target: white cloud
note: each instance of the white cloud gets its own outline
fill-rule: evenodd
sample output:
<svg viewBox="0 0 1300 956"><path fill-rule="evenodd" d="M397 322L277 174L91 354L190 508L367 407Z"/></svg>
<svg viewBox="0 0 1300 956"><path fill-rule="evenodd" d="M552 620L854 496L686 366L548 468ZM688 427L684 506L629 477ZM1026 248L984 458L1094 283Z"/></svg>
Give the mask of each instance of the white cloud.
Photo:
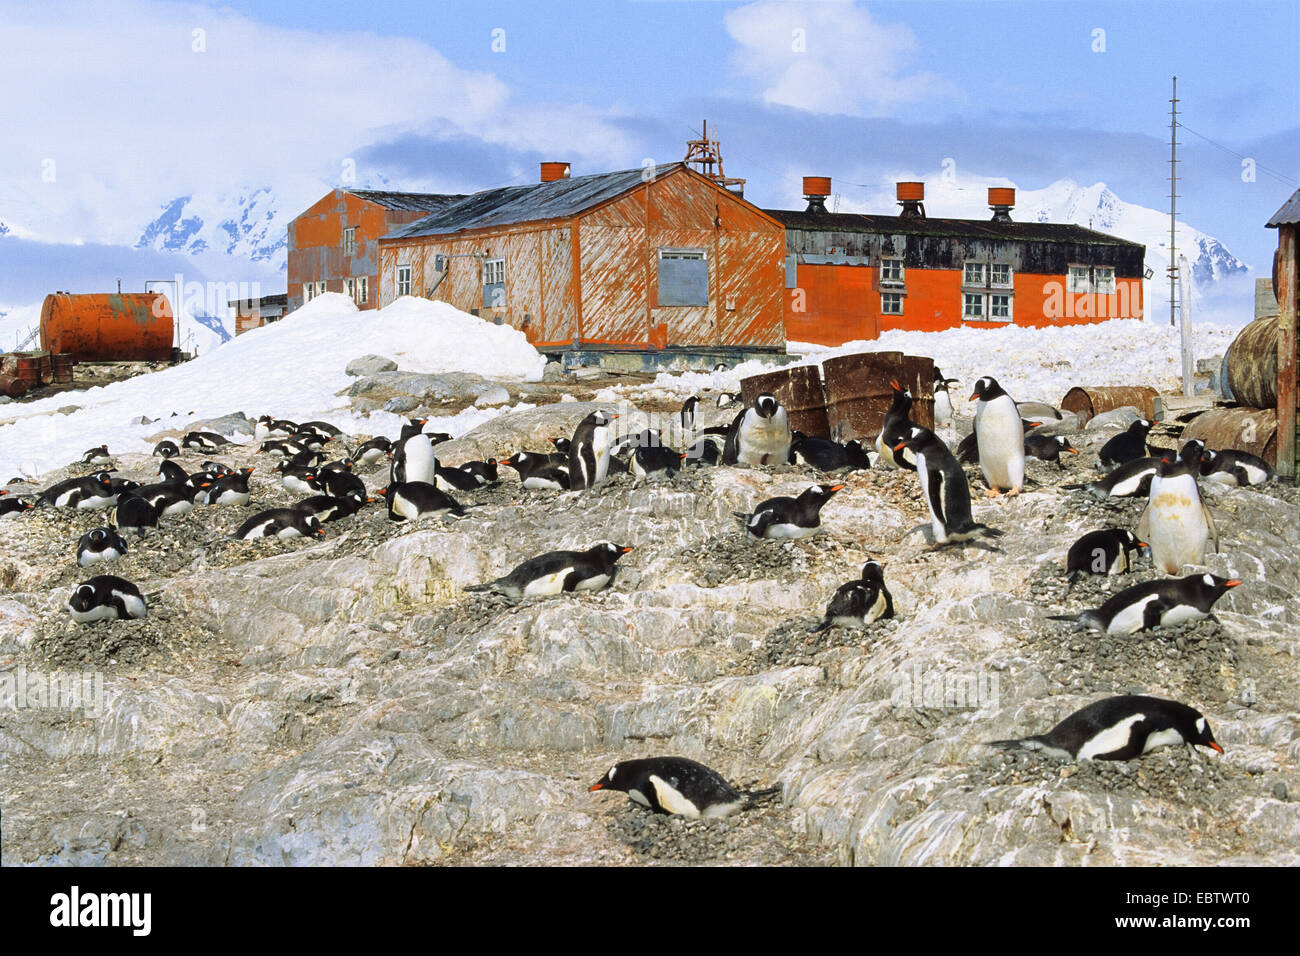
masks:
<svg viewBox="0 0 1300 956"><path fill-rule="evenodd" d="M627 148L624 138L599 115L583 108L549 107L544 116L513 102L510 88L492 73L462 69L424 42L372 33L323 33L271 26L221 7L136 0L70 1L6 7L0 39L0 95L7 147L0 155L0 212L16 234L42 239L131 242L166 200L196 192L222 195L252 185L272 185L286 202L310 202L341 179L344 161L378 139L435 126L512 148L556 150L561 143L589 143L605 157Z"/></svg>
<svg viewBox="0 0 1300 956"><path fill-rule="evenodd" d="M909 106L928 99L959 99L958 91L947 81L931 72L907 72L920 47L914 33L905 25L876 21L866 10L848 2L800 3L762 1L729 11L724 18L726 29L739 46L732 60L740 73L759 84L764 102L816 112L871 116L899 115Z"/></svg>

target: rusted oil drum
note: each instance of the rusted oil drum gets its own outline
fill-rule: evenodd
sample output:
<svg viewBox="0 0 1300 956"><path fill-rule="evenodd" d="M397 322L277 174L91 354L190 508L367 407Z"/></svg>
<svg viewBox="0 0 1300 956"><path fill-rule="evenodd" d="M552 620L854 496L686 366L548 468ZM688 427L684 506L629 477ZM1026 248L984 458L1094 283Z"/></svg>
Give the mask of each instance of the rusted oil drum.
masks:
<svg viewBox="0 0 1300 956"><path fill-rule="evenodd" d="M1156 389L1146 386L1093 387L1076 386L1070 389L1061 401L1059 407L1078 416L1080 428L1093 417L1118 408L1129 406L1138 408L1144 418L1153 419L1155 412Z"/></svg>
<svg viewBox="0 0 1300 956"><path fill-rule="evenodd" d="M1215 450L1228 449L1247 452L1263 459L1273 467L1277 468L1277 421L1276 410L1271 408L1264 409L1239 407L1212 409L1198 416L1186 426L1180 440L1184 442L1197 438L1203 440L1208 448Z"/></svg>
<svg viewBox="0 0 1300 956"><path fill-rule="evenodd" d="M828 359L822 364L827 396L827 413L831 437L841 441L857 438L873 438L879 433L884 416L892 401L890 381L902 374L902 352L864 352Z"/></svg>
<svg viewBox="0 0 1300 956"><path fill-rule="evenodd" d="M11 398L17 398L23 396L28 390L28 383L23 379L7 375L0 375L0 394L4 394Z"/></svg>
<svg viewBox="0 0 1300 956"><path fill-rule="evenodd" d="M40 322L41 349L54 353L70 353L75 361L165 361L170 358L174 333L172 310L166 297L153 293L74 294L56 293L47 296L43 303Z"/></svg>
<svg viewBox="0 0 1300 956"><path fill-rule="evenodd" d="M1276 408L1278 371L1278 326L1276 317L1265 317L1250 323L1241 330L1228 348L1225 358L1228 385L1236 401L1255 408Z"/></svg>
<svg viewBox="0 0 1300 956"><path fill-rule="evenodd" d="M56 383L69 383L73 381L73 372L74 362L71 353L59 353L52 356L52 381Z"/></svg>
<svg viewBox="0 0 1300 956"><path fill-rule="evenodd" d="M791 367L741 379L742 399L746 407L750 406L759 394L771 392L786 409L790 428L808 435L825 437L829 435L826 403L819 369L817 365Z"/></svg>
<svg viewBox="0 0 1300 956"><path fill-rule="evenodd" d="M42 363L40 353L19 353L17 357L15 376L27 383L28 386L41 385L41 367Z"/></svg>

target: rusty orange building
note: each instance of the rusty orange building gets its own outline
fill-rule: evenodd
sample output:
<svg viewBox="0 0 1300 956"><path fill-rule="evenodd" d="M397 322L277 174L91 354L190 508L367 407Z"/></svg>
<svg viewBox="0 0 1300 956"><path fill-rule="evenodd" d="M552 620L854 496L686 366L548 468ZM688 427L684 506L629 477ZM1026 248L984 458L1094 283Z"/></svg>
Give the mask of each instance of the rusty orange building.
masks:
<svg viewBox="0 0 1300 956"><path fill-rule="evenodd" d="M379 276L378 239L397 226L415 221L465 198L461 195L334 189L293 220L288 227L287 310L297 309L316 295L329 291L347 294L363 309L376 307Z"/></svg>
<svg viewBox="0 0 1300 956"><path fill-rule="evenodd" d="M806 177L803 184L809 207L803 211L764 210L785 227L783 314L787 336L791 341L831 345L875 337L890 329L933 331L963 326L995 328L1011 324L1037 327L1098 322L1114 318L1142 318L1145 246L1074 225L1012 221L1015 189L990 188L991 221L929 218L924 214L924 183L899 183L896 192L902 212L897 216L830 213L823 202L831 193L829 178Z"/></svg>
<svg viewBox="0 0 1300 956"><path fill-rule="evenodd" d="M570 178L567 163L543 163L541 182L486 190L387 234L379 243L379 306L407 294L445 301L462 310L521 329L538 349L566 350L733 349L782 350L785 343L782 300L785 235L780 221L683 163Z"/></svg>

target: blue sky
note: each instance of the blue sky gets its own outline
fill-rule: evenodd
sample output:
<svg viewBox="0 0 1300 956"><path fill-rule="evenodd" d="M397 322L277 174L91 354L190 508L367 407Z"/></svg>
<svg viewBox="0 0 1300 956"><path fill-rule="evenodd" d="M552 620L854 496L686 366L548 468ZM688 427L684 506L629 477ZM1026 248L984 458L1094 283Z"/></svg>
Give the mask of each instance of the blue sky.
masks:
<svg viewBox="0 0 1300 956"><path fill-rule="evenodd" d="M797 207L801 174L831 175L848 205L864 201L892 177L936 175L945 157L963 174L1007 178L1030 190L1066 177L1085 185L1102 180L1127 202L1167 207L1168 84L1177 72L1185 123L1220 147L1184 131L1182 208L1189 223L1219 238L1256 268L1266 267L1276 238L1261 225L1300 182L1300 0L1258 3L1144 2L697 2L529 3L277 2L176 3L153 0L0 5L0 82L11 141L0 156L0 218L32 240L125 245L172 198L271 185L286 202L306 204L336 183L350 160L361 182L457 192L534 179L539 159L570 159L577 174L677 159L702 117L721 135L729 175L748 177L747 197L761 205ZM1255 182L1242 181L1242 156L1256 161ZM51 159L59 170L56 183L39 178ZM0 302L11 299L0 267Z"/></svg>

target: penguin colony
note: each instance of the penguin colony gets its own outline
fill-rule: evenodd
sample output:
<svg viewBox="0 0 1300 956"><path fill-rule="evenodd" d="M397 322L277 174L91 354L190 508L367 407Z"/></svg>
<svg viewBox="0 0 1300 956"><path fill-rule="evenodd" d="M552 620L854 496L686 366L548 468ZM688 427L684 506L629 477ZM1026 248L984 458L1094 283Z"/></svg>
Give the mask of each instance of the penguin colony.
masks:
<svg viewBox="0 0 1300 956"><path fill-rule="evenodd" d="M438 460L436 446L451 436L425 432L426 419L411 419L396 438L374 437L347 451L348 437L326 422L295 423L263 415L255 437L284 488L303 497L294 507L259 511L241 524L232 539L324 537L325 526L382 500L392 521L472 518L472 506L453 497L499 482L498 465L514 470L525 492L597 492L612 470L627 470L640 479L693 466L791 463L825 472L885 466L915 470L930 520L928 530L934 548L973 546L997 552L988 542L1004 532L974 520L969 478L951 449L933 432L909 421L912 394L894 382L894 399L871 456L856 442L843 443L791 431L785 410L772 394L761 394L725 427L703 428L700 400L692 396L680 411L682 434L693 439L685 453L661 445L662 433L647 431L618 440L615 415L602 410L585 417L571 438L557 436L553 453L519 450L508 458L448 466ZM1213 518L1197 494L1198 477L1230 486L1250 486L1273 478L1269 465L1251 456L1190 443L1173 459L1147 456L1146 435L1155 422L1141 421L1103 446L1098 461L1112 472L1080 487L1097 496L1148 496L1138 528L1089 531L1069 548L1064 571L1072 584L1081 576L1129 573L1143 551L1169 576L1203 562L1208 547L1219 548ZM164 520L201 507L245 507L254 498L253 468L233 469L213 460L192 471L177 460L187 453L219 454L232 444L223 435L192 431L179 442L161 441L153 451L161 461L157 482L142 484L113 477L107 445L87 450L80 462L100 470L51 485L33 501L0 491L1 514L20 514L39 506L105 511L108 523L81 536L74 551L81 567L122 559L134 547L148 547L148 532ZM1186 744L1222 752L1203 714L1182 702L1127 695L1098 700L1039 735L987 742L991 747L1037 751L1062 759L1131 759L1163 746ZM774 796L781 790L739 791L712 769L683 757L661 756L619 761L588 789L625 792L633 803L657 812L697 818L720 818ZM1066 437L1032 434L1035 425L992 376L978 379L970 399L978 402L964 457L977 462L990 497L1019 495L1025 485L1025 457L1058 463L1062 454L1078 454ZM1243 582L1198 572L1121 589L1097 608L1050 618L1117 636L1206 618L1220 597ZM617 578L617 561L634 548L605 541L583 549L544 551L498 578L464 589L517 601L605 589ZM819 482L794 497L773 497L736 516L748 540L801 540L822 531L822 510L846 484ZM866 628L897 613L880 562L872 560L831 595L817 632L833 627ZM65 605L73 620L84 624L147 616L147 600L135 583L103 573L75 585ZM958 383L936 369L934 385L940 425L954 420L948 386ZM388 484L373 490L354 471L388 459ZM715 404L720 409L739 403L738 396L722 395ZM1037 407L1033 417L1061 417L1053 408ZM331 462L327 452L337 447L344 456Z"/></svg>

